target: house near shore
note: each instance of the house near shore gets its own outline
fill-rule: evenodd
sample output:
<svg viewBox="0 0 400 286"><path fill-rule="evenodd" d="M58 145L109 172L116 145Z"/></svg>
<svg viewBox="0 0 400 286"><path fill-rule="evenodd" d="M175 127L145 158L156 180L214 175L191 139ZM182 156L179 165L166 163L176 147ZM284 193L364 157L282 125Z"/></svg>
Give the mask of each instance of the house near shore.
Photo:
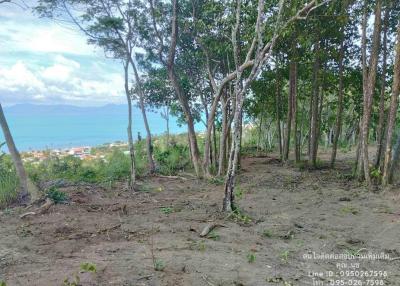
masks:
<svg viewBox="0 0 400 286"><path fill-rule="evenodd" d="M91 147L73 147L75 148L71 148L68 152L69 155L83 159L89 156L91 152Z"/></svg>

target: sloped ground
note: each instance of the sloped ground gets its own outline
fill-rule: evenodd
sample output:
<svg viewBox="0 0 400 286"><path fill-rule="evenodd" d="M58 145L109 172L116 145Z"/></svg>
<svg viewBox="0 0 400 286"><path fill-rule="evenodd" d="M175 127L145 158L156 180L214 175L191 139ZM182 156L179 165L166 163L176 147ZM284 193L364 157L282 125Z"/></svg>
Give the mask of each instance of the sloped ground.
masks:
<svg viewBox="0 0 400 286"><path fill-rule="evenodd" d="M346 284L351 285L400 285L400 259L392 259L400 256L400 191L393 188L384 192L371 192L348 178L350 170L345 168L350 162L339 161L338 170L301 171L296 167L283 166L273 158L244 158L237 190L239 207L248 217L228 217L220 212L223 185L197 180L187 176L185 180L178 178L149 178L141 182L141 192L129 193L121 186L110 191L95 187L65 188L72 201L67 205L55 205L44 215L20 219L19 214L27 210L15 209L0 214L0 278L6 281L8 286L21 285L62 285L67 277L71 283L79 275L81 285L206 285L345 285L341 284L330 284L326 271L338 272L337 281L361 280L364 284ZM318 253L350 254L385 253L393 260L354 260L312 259L313 252ZM221 224L206 238L200 238L199 233L211 220ZM86 262L96 264L96 273L82 272L79 265ZM373 284L370 277L358 277L366 271L387 271L387 275L377 273L373 280L381 284ZM346 273L355 277L338 278L341 270L346 271L354 270L350 266L356 267L358 274ZM153 260L160 267L164 271L154 271ZM347 267L337 268L337 262L347 262ZM324 277L316 277L318 272L323 272Z"/></svg>

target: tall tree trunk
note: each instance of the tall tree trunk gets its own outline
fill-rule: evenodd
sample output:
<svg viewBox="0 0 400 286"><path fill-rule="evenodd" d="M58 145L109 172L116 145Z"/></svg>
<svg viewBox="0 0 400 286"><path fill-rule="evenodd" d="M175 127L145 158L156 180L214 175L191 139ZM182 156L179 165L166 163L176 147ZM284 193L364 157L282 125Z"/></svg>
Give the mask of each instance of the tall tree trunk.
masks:
<svg viewBox="0 0 400 286"><path fill-rule="evenodd" d="M392 147L393 133L396 120L396 116L398 105L398 99L400 91L400 24L397 29L397 34L396 53L394 65L393 84L392 88L392 92L390 106L387 123L388 121L386 140L386 144L384 160L383 169L383 174L382 181L383 185L387 185L390 181L390 170Z"/></svg>
<svg viewBox="0 0 400 286"><path fill-rule="evenodd" d="M310 146L309 151L309 165L314 168L316 167L317 146L318 142L318 122L319 114L318 110L319 106L320 78L320 57L319 59L320 46L319 39L316 40L314 51L315 55L315 59L313 69L313 87L312 96L311 115L310 113L311 119L310 125L309 146Z"/></svg>
<svg viewBox="0 0 400 286"><path fill-rule="evenodd" d="M290 144L290 140L291 128L293 120L293 105L294 95L296 91L295 81L297 80L295 79L296 73L296 65L293 61L293 59L290 63L289 68L289 85L288 104L288 108L286 122L286 128L284 138L284 146L283 161L288 161L289 156Z"/></svg>
<svg viewBox="0 0 400 286"><path fill-rule="evenodd" d="M278 142L280 158L280 160L283 160L282 136L281 127L281 120L280 116L281 110L281 85L280 78L279 69L277 66L276 71L276 81L275 102L276 122L277 133L278 139L277 137Z"/></svg>
<svg viewBox="0 0 400 286"><path fill-rule="evenodd" d="M148 158L149 168L149 173L152 174L155 172L155 165L153 157L153 152L152 137L149 125L145 108L144 98L144 94L140 78L135 63L131 56L130 61L130 62L132 66L137 87L139 98L139 105L141 110L142 116L146 131L146 149Z"/></svg>
<svg viewBox="0 0 400 286"><path fill-rule="evenodd" d="M238 168L240 147L241 119L243 100L243 94L241 91L237 92L240 88L235 88L236 98L236 105L233 122L234 126L232 143L229 157L228 166L225 184L224 189L225 196L223 202L223 211L229 212L235 209L234 202L234 193L233 193L236 175L236 173Z"/></svg>
<svg viewBox="0 0 400 286"><path fill-rule="evenodd" d="M375 87L379 48L380 44L381 13L381 2L382 1L378 0L375 9L375 19L373 35L371 55L369 65L368 76L364 83L363 113L363 117L361 135L361 152L364 169L364 177L367 185L371 185L371 182L369 166L368 143L369 130L369 126L371 114L372 104L373 95Z"/></svg>
<svg viewBox="0 0 400 286"><path fill-rule="evenodd" d="M130 154L130 171L129 184L128 182L129 189L133 191L136 178L135 173L135 159L134 148L132 130L132 101L129 86L129 79L128 75L129 63L128 61L124 63L124 72L125 78L124 76L125 83L124 88L125 86L125 91L127 100L128 108L128 125L127 130L128 138L128 142Z"/></svg>
<svg viewBox="0 0 400 286"><path fill-rule="evenodd" d="M298 162L300 161L300 155L299 140L300 140L298 132L297 121L297 76L298 78L297 69L297 63L298 62L294 61L291 64L293 65L292 70L293 68L292 73L293 73L291 78L290 81L292 81L291 86L292 92L291 90L292 96L292 119L293 133L294 143L295 151L294 149L295 157L295 161Z"/></svg>
<svg viewBox="0 0 400 286"><path fill-rule="evenodd" d="M27 202L29 198L28 187L28 181L25 169L22 162L20 155L17 148L15 144L7 122L0 102L0 124L2 128L6 143L14 164L17 174L19 179L20 191L18 195L18 202L23 203Z"/></svg>
<svg viewBox="0 0 400 286"><path fill-rule="evenodd" d="M225 89L222 99L221 105L222 113L222 127L220 139L219 160L218 167L218 171L217 176L221 176L223 171L224 171L225 166L226 152L226 144L228 133L228 110L227 110L229 107L228 102L227 89Z"/></svg>
<svg viewBox="0 0 400 286"><path fill-rule="evenodd" d="M400 135L399 133L397 140L397 141L394 147L393 155L391 159L391 163L390 165L388 179L389 182L393 181L393 178L395 170L397 170L399 166L400 154Z"/></svg>
<svg viewBox="0 0 400 286"><path fill-rule="evenodd" d="M333 143L330 164L330 168L334 168L336 158L338 141L340 136L342 126L343 104L344 85L343 80L344 67L343 63L345 51L344 38L343 38L341 42L339 56L339 80L338 99L338 103L336 115L336 119L334 133Z"/></svg>
<svg viewBox="0 0 400 286"><path fill-rule="evenodd" d="M379 117L377 129L377 148L375 158L375 162L374 164L376 169L378 169L381 161L383 147L385 124L385 93L386 81L387 59L387 33L389 22L389 17L390 5L385 10L383 32L383 39L382 64L381 87L380 93L379 112Z"/></svg>

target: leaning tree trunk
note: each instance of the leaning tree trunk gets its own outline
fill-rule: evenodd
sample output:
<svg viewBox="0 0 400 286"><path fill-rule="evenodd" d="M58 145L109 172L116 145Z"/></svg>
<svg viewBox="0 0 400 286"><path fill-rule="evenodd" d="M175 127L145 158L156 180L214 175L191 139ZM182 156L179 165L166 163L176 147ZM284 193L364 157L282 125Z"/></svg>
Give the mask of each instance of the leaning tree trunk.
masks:
<svg viewBox="0 0 400 286"><path fill-rule="evenodd" d="M340 48L339 57L339 80L338 101L338 105L337 109L335 126L333 142L331 157L330 163L330 167L333 168L334 167L336 158L338 141L340 136L342 126L343 104L344 85L343 80L344 65L343 64L345 50L344 39L342 39Z"/></svg>
<svg viewBox="0 0 400 286"><path fill-rule="evenodd" d="M125 91L127 100L128 108L128 128L127 126L128 141L130 156L130 174L128 186L130 190L134 191L134 186L136 178L135 173L135 159L134 148L132 132L132 101L129 86L129 81L128 74L129 64L127 61L125 64L124 62L125 86Z"/></svg>
<svg viewBox="0 0 400 286"><path fill-rule="evenodd" d="M396 114L398 106L398 99L400 91L400 24L397 29L397 36L396 53L394 67L393 83L391 100L389 113L388 118L388 122L386 140L386 147L384 159L383 170L383 174L382 181L383 185L387 185L390 181L390 170L392 147L393 134L396 118Z"/></svg>
<svg viewBox="0 0 400 286"><path fill-rule="evenodd" d="M18 177L19 178L20 190L18 197L18 202L23 203L27 201L29 197L28 188L28 182L26 173L19 153L14 142L13 138L6 120L2 107L0 102L0 122L6 142L8 148L15 166Z"/></svg>
<svg viewBox="0 0 400 286"><path fill-rule="evenodd" d="M385 93L386 81L387 59L387 33L389 22L388 24L389 18L389 11L390 11L389 7L386 7L385 11L383 33L383 39L382 64L381 87L380 93L379 112L379 117L377 129L377 148L375 158L375 162L374 164L376 169L378 169L380 165L382 154L384 148L383 143L384 139L385 111Z"/></svg>

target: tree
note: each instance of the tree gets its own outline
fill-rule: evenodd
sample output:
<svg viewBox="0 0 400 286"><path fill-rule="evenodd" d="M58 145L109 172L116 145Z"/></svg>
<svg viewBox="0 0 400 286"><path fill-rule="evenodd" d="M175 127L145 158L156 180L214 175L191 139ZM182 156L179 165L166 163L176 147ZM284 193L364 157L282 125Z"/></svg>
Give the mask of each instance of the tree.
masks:
<svg viewBox="0 0 400 286"><path fill-rule="evenodd" d="M29 199L28 186L28 181L25 169L19 153L17 148L15 144L7 122L5 117L1 103L0 104L0 123L6 142L8 148L14 164L19 180L20 187L20 191L18 197L18 201L21 203L25 202Z"/></svg>
<svg viewBox="0 0 400 286"><path fill-rule="evenodd" d="M388 116L388 123L386 139L386 144L384 160L383 169L383 174L382 181L383 185L387 185L390 181L390 164L392 157L392 145L393 133L398 105L398 99L400 92L400 24L398 24L397 33L397 42L395 50L396 55L395 57L393 78L392 95L391 97L390 108Z"/></svg>

